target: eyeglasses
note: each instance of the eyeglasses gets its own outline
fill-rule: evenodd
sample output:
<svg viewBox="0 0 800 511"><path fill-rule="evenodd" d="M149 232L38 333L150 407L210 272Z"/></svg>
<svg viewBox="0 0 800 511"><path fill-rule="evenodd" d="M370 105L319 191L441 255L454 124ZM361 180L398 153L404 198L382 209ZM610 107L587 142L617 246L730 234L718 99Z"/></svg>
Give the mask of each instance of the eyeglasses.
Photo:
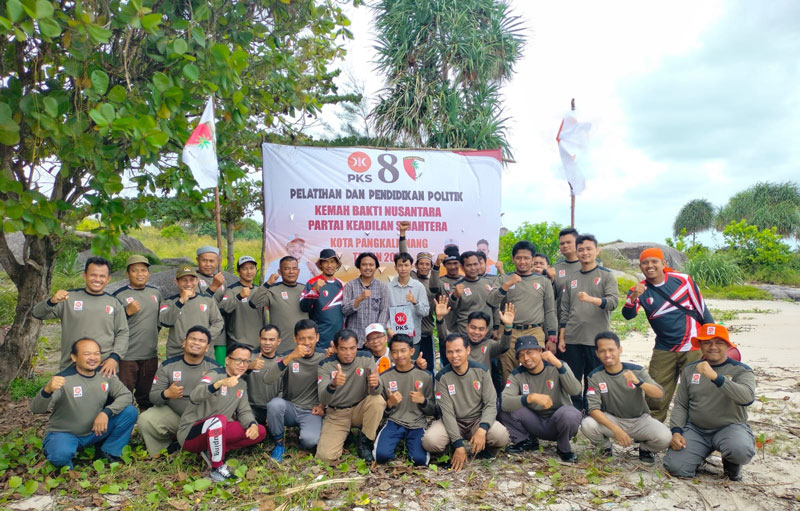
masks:
<svg viewBox="0 0 800 511"><path fill-rule="evenodd" d="M232 363L239 364L249 364L250 360L251 359L241 359L229 357L228 358Z"/></svg>

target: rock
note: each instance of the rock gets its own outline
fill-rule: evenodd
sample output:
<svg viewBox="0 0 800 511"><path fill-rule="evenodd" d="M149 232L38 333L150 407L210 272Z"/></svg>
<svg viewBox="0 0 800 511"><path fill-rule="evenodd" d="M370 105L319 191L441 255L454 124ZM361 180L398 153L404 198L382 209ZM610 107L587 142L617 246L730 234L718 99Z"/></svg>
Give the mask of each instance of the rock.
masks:
<svg viewBox="0 0 800 511"><path fill-rule="evenodd" d="M176 267L180 265L187 264L193 264L196 262L187 257L181 257L177 258L166 258L160 259L161 264L165 265L174 266Z"/></svg>
<svg viewBox="0 0 800 511"><path fill-rule="evenodd" d="M600 252L612 259L624 259L634 266L638 267L640 254L644 249L654 247L661 249L664 253L667 265L677 270L682 269L688 259L685 254L665 245L649 242L623 242L619 243L614 243L600 247Z"/></svg>
<svg viewBox="0 0 800 511"><path fill-rule="evenodd" d="M153 256L157 255L151 250L145 247L141 241L134 237L126 235L120 235L119 240L121 245L120 250L136 254L145 254Z"/></svg>
<svg viewBox="0 0 800 511"><path fill-rule="evenodd" d="M771 294L776 299L782 300L786 299L795 301L796 302L800 302L800 288L767 284L754 284L754 286L764 290Z"/></svg>
<svg viewBox="0 0 800 511"><path fill-rule="evenodd" d="M639 282L639 281L643 280L644 276L640 273L628 273L618 270L614 269L610 269L611 272L617 280L624 279L631 280L635 282Z"/></svg>
<svg viewBox="0 0 800 511"><path fill-rule="evenodd" d="M46 495L36 495L14 503L9 505L10 509L21 511L44 511L53 509L55 502L52 496Z"/></svg>

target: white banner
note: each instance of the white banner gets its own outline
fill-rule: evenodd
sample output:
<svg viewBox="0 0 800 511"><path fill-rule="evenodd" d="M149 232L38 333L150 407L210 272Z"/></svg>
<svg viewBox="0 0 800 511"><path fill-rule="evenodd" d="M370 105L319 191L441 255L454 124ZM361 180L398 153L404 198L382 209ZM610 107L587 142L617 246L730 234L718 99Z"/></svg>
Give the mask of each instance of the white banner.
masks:
<svg viewBox="0 0 800 511"><path fill-rule="evenodd" d="M381 261L380 274L383 280L394 274L393 256L398 250L397 221L410 220L411 226L406 234L410 254L416 259L417 252L441 253L446 243L456 243L460 251L477 250L479 241L488 241L489 259L497 260L500 220L501 182L500 151L450 151L304 147L264 144L264 202L266 210L268 276L277 270L277 260L288 254L302 257L300 281L307 281L315 270L314 263L323 248L333 248L340 256L343 266L337 276L347 281L359 274L352 264L359 253L368 251L376 254Z"/></svg>

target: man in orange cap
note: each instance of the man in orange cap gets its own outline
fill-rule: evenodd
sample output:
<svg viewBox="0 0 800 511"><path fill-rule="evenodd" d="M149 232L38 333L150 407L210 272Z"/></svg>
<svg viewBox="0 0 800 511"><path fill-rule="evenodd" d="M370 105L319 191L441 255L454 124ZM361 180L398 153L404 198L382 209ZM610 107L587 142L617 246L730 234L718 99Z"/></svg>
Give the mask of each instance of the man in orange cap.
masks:
<svg viewBox="0 0 800 511"><path fill-rule="evenodd" d="M703 359L686 366L680 376L681 380L670 419L670 426L673 434L669 450L663 461L664 466L671 474L682 477L693 477L698 467L712 451L719 450L722 456L724 473L731 481L741 480L741 466L751 461L755 453L754 436L748 424L747 407L755 400L755 378L751 367L727 357L728 349L734 346L724 325L704 324L697 335L691 339L692 344L702 352Z"/></svg>
<svg viewBox="0 0 800 511"><path fill-rule="evenodd" d="M686 365L698 360L700 356L698 349L692 345L691 338L696 335L699 327L705 323L713 323L713 319L705 304L698 288L689 275L677 272L666 266L664 255L661 249L653 247L644 250L640 255L640 268L645 278L629 290L622 312L623 317L628 320L635 318L640 308L644 309L651 327L656 335L655 344L648 371L651 376L664 390L664 398L657 400L648 398L647 402L653 417L662 422L666 419L668 409L676 387L678 376Z"/></svg>

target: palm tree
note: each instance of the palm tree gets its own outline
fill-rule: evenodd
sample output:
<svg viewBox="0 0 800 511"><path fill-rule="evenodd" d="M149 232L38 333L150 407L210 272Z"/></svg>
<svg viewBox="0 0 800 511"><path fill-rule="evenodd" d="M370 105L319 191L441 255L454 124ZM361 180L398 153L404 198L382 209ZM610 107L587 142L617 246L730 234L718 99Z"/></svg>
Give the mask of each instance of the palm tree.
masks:
<svg viewBox="0 0 800 511"><path fill-rule="evenodd" d="M713 227L715 210L713 206L707 199L697 199L689 202L682 207L674 221L673 230L674 235L677 236L683 230L692 235L692 242L695 243L696 233L708 230Z"/></svg>
<svg viewBox="0 0 800 511"><path fill-rule="evenodd" d="M515 62L520 58L524 40L522 36L523 27L519 17L511 15L507 3L495 0L381 0L376 7L376 23L378 34L378 68L386 75L386 86L379 94L379 102L371 114L380 137L390 144L445 148L464 147L480 149L502 148L506 156L511 155L505 133L506 128L500 100L500 86L511 77Z"/></svg>
<svg viewBox="0 0 800 511"><path fill-rule="evenodd" d="M746 220L750 225L755 225L759 230L776 227L779 234L785 237L800 237L800 189L797 183L792 182L776 183L761 182L733 196L725 206L719 211L715 223L715 229L721 230L732 221Z"/></svg>

